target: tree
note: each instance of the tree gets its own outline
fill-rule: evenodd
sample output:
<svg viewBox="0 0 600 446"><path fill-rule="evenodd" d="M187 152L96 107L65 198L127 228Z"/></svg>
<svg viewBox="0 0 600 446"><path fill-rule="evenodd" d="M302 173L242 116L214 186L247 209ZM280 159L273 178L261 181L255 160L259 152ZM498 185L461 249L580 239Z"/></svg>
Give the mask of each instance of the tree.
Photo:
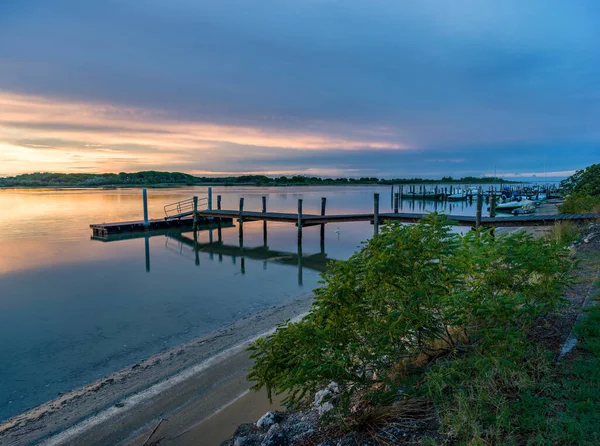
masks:
<svg viewBox="0 0 600 446"><path fill-rule="evenodd" d="M281 324L274 334L256 341L250 349L255 362L248 378L255 382L254 390L266 388L269 393L287 393L286 404L303 404L305 397L335 381L342 393L342 410L347 409L353 395L380 389L394 389L397 384L394 367L418 356L434 357L443 351L453 354L474 343L479 345L506 340L505 345L517 342L536 317L560 303L562 285L566 282L570 264L562 247L556 242L520 233L493 237L487 232L471 232L463 237L453 233L445 216L432 214L416 225L388 224L347 261L333 264L323 276L322 286L315 290L315 301L308 315L301 322Z"/></svg>

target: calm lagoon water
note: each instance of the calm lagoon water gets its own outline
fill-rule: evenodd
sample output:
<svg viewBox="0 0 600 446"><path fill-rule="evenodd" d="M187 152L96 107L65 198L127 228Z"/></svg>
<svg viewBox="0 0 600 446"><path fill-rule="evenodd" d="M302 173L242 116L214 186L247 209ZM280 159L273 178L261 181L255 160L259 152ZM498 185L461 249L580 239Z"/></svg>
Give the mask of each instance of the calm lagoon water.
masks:
<svg viewBox="0 0 600 446"><path fill-rule="evenodd" d="M164 235L107 242L91 239L90 223L139 220L142 214L141 191L137 189L93 190L0 190L0 359L0 421L8 418L56 397L60 393L86 384L163 350L215 330L236 320L311 291L316 287L323 263L318 226L304 229L301 269L297 261L296 227L289 224L268 223L268 249L274 253L268 261L248 254L252 248L263 246L263 222L251 222L244 225L244 256L239 250L238 228L222 229L224 250L195 252L185 241L192 239L192 233ZM381 212L391 211L391 187L350 186L346 187L258 188L213 188L213 195L222 195L223 209L237 209L239 197L245 197L245 210L261 210L261 196L267 195L269 210L295 212L298 198L304 198L304 213L319 213L321 196L326 196L328 213L372 212L373 192L381 193ZM347 259L373 232L369 223L341 223L325 227L325 254L328 259ZM206 196L206 188L149 189L150 217L162 218L164 205L197 195ZM450 204L445 210L442 203L404 201L401 209L406 212L441 211L454 214L475 215L474 205L467 202ZM209 243L209 232L200 232L199 245Z"/></svg>

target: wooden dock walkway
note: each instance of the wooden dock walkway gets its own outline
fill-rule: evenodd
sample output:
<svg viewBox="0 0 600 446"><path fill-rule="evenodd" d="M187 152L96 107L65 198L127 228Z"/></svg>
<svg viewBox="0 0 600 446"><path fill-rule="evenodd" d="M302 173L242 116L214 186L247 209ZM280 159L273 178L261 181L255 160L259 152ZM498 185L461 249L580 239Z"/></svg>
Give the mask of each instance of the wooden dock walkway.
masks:
<svg viewBox="0 0 600 446"><path fill-rule="evenodd" d="M424 213L398 213L398 194L394 194L393 199L394 212L386 213L379 213L379 194L374 194L374 202L373 213L337 214L326 214L326 197L321 198L321 215L302 213L303 199L298 199L298 213L267 212L266 196L262 196L262 211L244 211L244 198L240 198L239 210L221 210L221 196L217 196L217 209L212 209L212 191L210 187L208 197L202 198L195 197L165 206L165 218L149 220L148 216L146 191L143 190L144 220L136 221L95 224L90 225L94 237L104 238L110 235L135 232L162 231L177 228L192 228L196 230L216 223L231 225L235 218L238 222L241 238L243 233L243 223L253 221L292 223L297 226L299 239L301 239L303 227L320 225L322 232L325 224L348 222L369 222L374 225L374 232L377 233L379 225L387 221L395 221L405 223L416 223L428 215ZM447 215L448 220L457 225L471 227L510 227L547 226L562 221L581 223L599 220L600 214L531 214L512 216L482 217L482 196L481 191L477 196L477 209L476 216L467 216ZM206 203L207 209L200 209L199 203ZM492 214L494 207L492 202Z"/></svg>
<svg viewBox="0 0 600 446"><path fill-rule="evenodd" d="M373 223L375 219L375 213L317 215L307 214L245 211L241 212L234 210L201 210L197 213L202 217L237 219L242 218L244 222L255 221L280 222L290 223L298 225L299 220L304 227L331 223L350 222L362 222L367 221ZM531 214L518 216L496 217L481 217L482 226L490 227L513 226L538 226L551 225L558 221L564 221L585 222L600 219L600 214L593 214L567 214L541 215ZM380 213L377 218L380 224L386 221L397 221L405 223L415 223L429 215L424 213ZM476 216L465 216L447 215L448 220L460 226L474 226L476 222Z"/></svg>

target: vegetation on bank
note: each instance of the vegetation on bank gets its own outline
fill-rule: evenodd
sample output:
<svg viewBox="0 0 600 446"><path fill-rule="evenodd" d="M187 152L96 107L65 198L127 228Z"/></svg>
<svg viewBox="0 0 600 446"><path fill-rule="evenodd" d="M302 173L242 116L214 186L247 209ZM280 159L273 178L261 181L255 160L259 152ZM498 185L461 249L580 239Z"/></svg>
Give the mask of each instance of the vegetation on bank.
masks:
<svg viewBox="0 0 600 446"><path fill-rule="evenodd" d="M574 213L593 212L600 213L600 164L594 164L582 170L577 171L574 175L561 182L561 187L568 196L560 209L561 213Z"/></svg>
<svg viewBox="0 0 600 446"><path fill-rule="evenodd" d="M382 179L366 177L358 178L324 178L298 175L292 176L269 177L264 175L246 175L223 177L199 177L177 172L166 172L148 171L146 172L110 174L75 174L53 173L39 173L25 174L12 177L0 178L0 187L97 187L120 186L156 186L173 185L177 186L194 185L246 185L269 186L294 185L346 185L363 184L456 183L466 184L477 183L511 183L500 178L488 178L466 177L458 179L447 177L437 180L419 178L405 179Z"/></svg>
<svg viewBox="0 0 600 446"><path fill-rule="evenodd" d="M389 223L346 262L337 262L325 273L309 315L302 322L281 324L273 335L258 340L250 349L255 362L249 376L256 388L288 395L286 403L293 407L303 407L317 391L336 381L342 396L333 420L342 428L357 425L352 421L364 416L366 407L411 407L411 401L422 413L424 400L440 424L440 437L430 439L430 445L443 441L461 444L599 444L600 414L600 309L595 308L577 329L582 341L576 359L555 364L553 352L535 334L536 326L558 310L564 302L562 296L574 264L564 242L573 235L538 238L521 233L493 237L488 231L473 231L463 236L452 233L445 217L435 214L413 227Z"/></svg>

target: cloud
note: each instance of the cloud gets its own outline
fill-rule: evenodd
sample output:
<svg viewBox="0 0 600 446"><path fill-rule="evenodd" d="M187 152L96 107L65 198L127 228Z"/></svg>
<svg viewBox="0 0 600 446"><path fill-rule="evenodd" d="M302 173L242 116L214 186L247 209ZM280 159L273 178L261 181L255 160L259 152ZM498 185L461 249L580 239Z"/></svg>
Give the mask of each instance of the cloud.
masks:
<svg viewBox="0 0 600 446"><path fill-rule="evenodd" d="M600 7L596 1L584 0L574 4L556 0L534 1L436 0L427 1L295 0L255 4L239 0L208 1L198 0L109 0L102 2L24 0L0 4L0 117L2 144L20 148L19 144L50 145L59 152L92 154L95 145L138 157L125 162L121 157L112 168L144 166L195 166L201 162L210 171L238 171L246 163L266 171L268 165L287 171L324 168L307 162L313 154L327 150L338 158L320 158L328 171L363 169L370 156L380 156L378 171L390 171L397 176L438 172L442 160L466 160L446 163L449 169L486 173L491 162L514 166L514 171L533 172L544 155L561 161L555 171L579 168L598 160L600 105L598 98L600 71ZM280 166L279 159L292 163L292 158L304 164ZM507 160L498 153L516 153L516 160ZM421 155L421 164L407 161ZM73 160L64 168L77 169Z"/></svg>

